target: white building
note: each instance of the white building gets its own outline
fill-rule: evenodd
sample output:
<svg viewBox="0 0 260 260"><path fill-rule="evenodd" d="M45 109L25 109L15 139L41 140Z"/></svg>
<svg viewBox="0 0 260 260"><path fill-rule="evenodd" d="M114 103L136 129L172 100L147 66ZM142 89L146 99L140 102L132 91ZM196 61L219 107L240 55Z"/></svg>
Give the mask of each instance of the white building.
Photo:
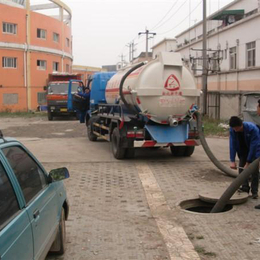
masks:
<svg viewBox="0 0 260 260"><path fill-rule="evenodd" d="M209 115L222 118L228 118L232 115L236 115L240 114L243 108L243 93L250 92L260 92L260 0L235 0L207 18L208 79L208 89L209 93L208 100L208 107ZM201 21L183 32L176 36L177 44L176 51L181 53L186 65L190 67L193 71L199 88L201 88L202 82L202 27L203 25ZM155 54L161 47L157 45L152 48Z"/></svg>

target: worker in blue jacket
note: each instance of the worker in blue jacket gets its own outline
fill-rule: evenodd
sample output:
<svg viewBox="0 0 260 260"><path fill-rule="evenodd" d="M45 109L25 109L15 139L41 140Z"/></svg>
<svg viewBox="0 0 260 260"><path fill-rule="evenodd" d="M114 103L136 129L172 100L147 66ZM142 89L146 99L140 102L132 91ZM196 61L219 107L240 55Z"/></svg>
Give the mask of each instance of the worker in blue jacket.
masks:
<svg viewBox="0 0 260 260"><path fill-rule="evenodd" d="M230 132L230 160L231 162L230 167L233 169L237 169L235 158L237 153L239 160L239 174L250 165L249 164L255 160L255 159L260 157L260 136L259 129L254 123L248 122L243 122L239 117L233 116L229 120ZM259 173L258 168L252 175L251 184L251 188L252 198L257 200L258 196ZM239 191L241 191L249 193L250 187L247 179L244 184L240 187Z"/></svg>
<svg viewBox="0 0 260 260"><path fill-rule="evenodd" d="M79 89L81 90L79 91L73 95L74 102L76 98L78 103L79 103L79 107L77 108L79 115L80 123L85 123L85 120L86 114L89 108L90 93L90 89L82 84L81 83Z"/></svg>
<svg viewBox="0 0 260 260"><path fill-rule="evenodd" d="M259 98L257 108L257 113L259 117L260 115L260 100ZM260 209L260 204L258 205L255 206L256 209ZM260 127L259 125L258 127ZM260 168L260 167L259 166L259 168Z"/></svg>

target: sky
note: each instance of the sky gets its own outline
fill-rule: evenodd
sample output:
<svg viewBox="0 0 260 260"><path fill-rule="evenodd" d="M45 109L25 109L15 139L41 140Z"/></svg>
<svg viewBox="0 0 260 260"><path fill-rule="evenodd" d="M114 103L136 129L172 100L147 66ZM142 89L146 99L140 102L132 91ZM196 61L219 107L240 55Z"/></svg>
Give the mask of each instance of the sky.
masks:
<svg viewBox="0 0 260 260"><path fill-rule="evenodd" d="M149 40L149 48L165 38L173 38L181 32L198 22L202 20L202 0L61 0L71 8L72 12L72 24L73 46L74 65L79 65L99 67L103 65L112 65L121 61L122 57L128 62L129 60L129 48L126 46L134 40L135 45L135 57L145 50L145 35L138 36L138 32L145 32L146 29L157 34L153 38ZM233 0L207 0L207 16L215 12Z"/></svg>

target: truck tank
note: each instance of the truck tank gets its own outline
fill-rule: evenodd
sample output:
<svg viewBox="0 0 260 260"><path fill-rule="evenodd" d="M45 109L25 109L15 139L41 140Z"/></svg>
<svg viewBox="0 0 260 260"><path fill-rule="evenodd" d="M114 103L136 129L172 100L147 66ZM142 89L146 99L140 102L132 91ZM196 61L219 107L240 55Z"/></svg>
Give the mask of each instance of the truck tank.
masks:
<svg viewBox="0 0 260 260"><path fill-rule="evenodd" d="M158 55L156 59L135 70L125 79L122 90L127 103L140 113L144 115L154 122L161 124L168 124L172 122L177 122L181 120L192 106L197 103L196 100L199 95L200 97L200 90L198 90L191 72L184 66L180 54L172 52L163 52ZM126 73L132 68L128 67L116 74L108 81L105 92L106 102L110 104L121 102L119 92L119 88L121 80Z"/></svg>

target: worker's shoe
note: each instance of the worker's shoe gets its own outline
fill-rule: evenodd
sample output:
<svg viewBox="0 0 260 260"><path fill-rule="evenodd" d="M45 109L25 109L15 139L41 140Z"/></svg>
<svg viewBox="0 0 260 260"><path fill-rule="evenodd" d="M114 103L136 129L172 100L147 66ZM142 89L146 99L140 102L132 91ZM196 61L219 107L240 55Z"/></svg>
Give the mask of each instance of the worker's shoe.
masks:
<svg viewBox="0 0 260 260"><path fill-rule="evenodd" d="M256 204L255 209L260 209L260 204L258 205L257 206Z"/></svg>
<svg viewBox="0 0 260 260"><path fill-rule="evenodd" d="M238 192L242 193L243 192L249 193L250 188L248 188L241 186L238 190Z"/></svg>
<svg viewBox="0 0 260 260"><path fill-rule="evenodd" d="M252 194L252 199L257 199L258 198L258 194L257 193L253 193L255 194Z"/></svg>

